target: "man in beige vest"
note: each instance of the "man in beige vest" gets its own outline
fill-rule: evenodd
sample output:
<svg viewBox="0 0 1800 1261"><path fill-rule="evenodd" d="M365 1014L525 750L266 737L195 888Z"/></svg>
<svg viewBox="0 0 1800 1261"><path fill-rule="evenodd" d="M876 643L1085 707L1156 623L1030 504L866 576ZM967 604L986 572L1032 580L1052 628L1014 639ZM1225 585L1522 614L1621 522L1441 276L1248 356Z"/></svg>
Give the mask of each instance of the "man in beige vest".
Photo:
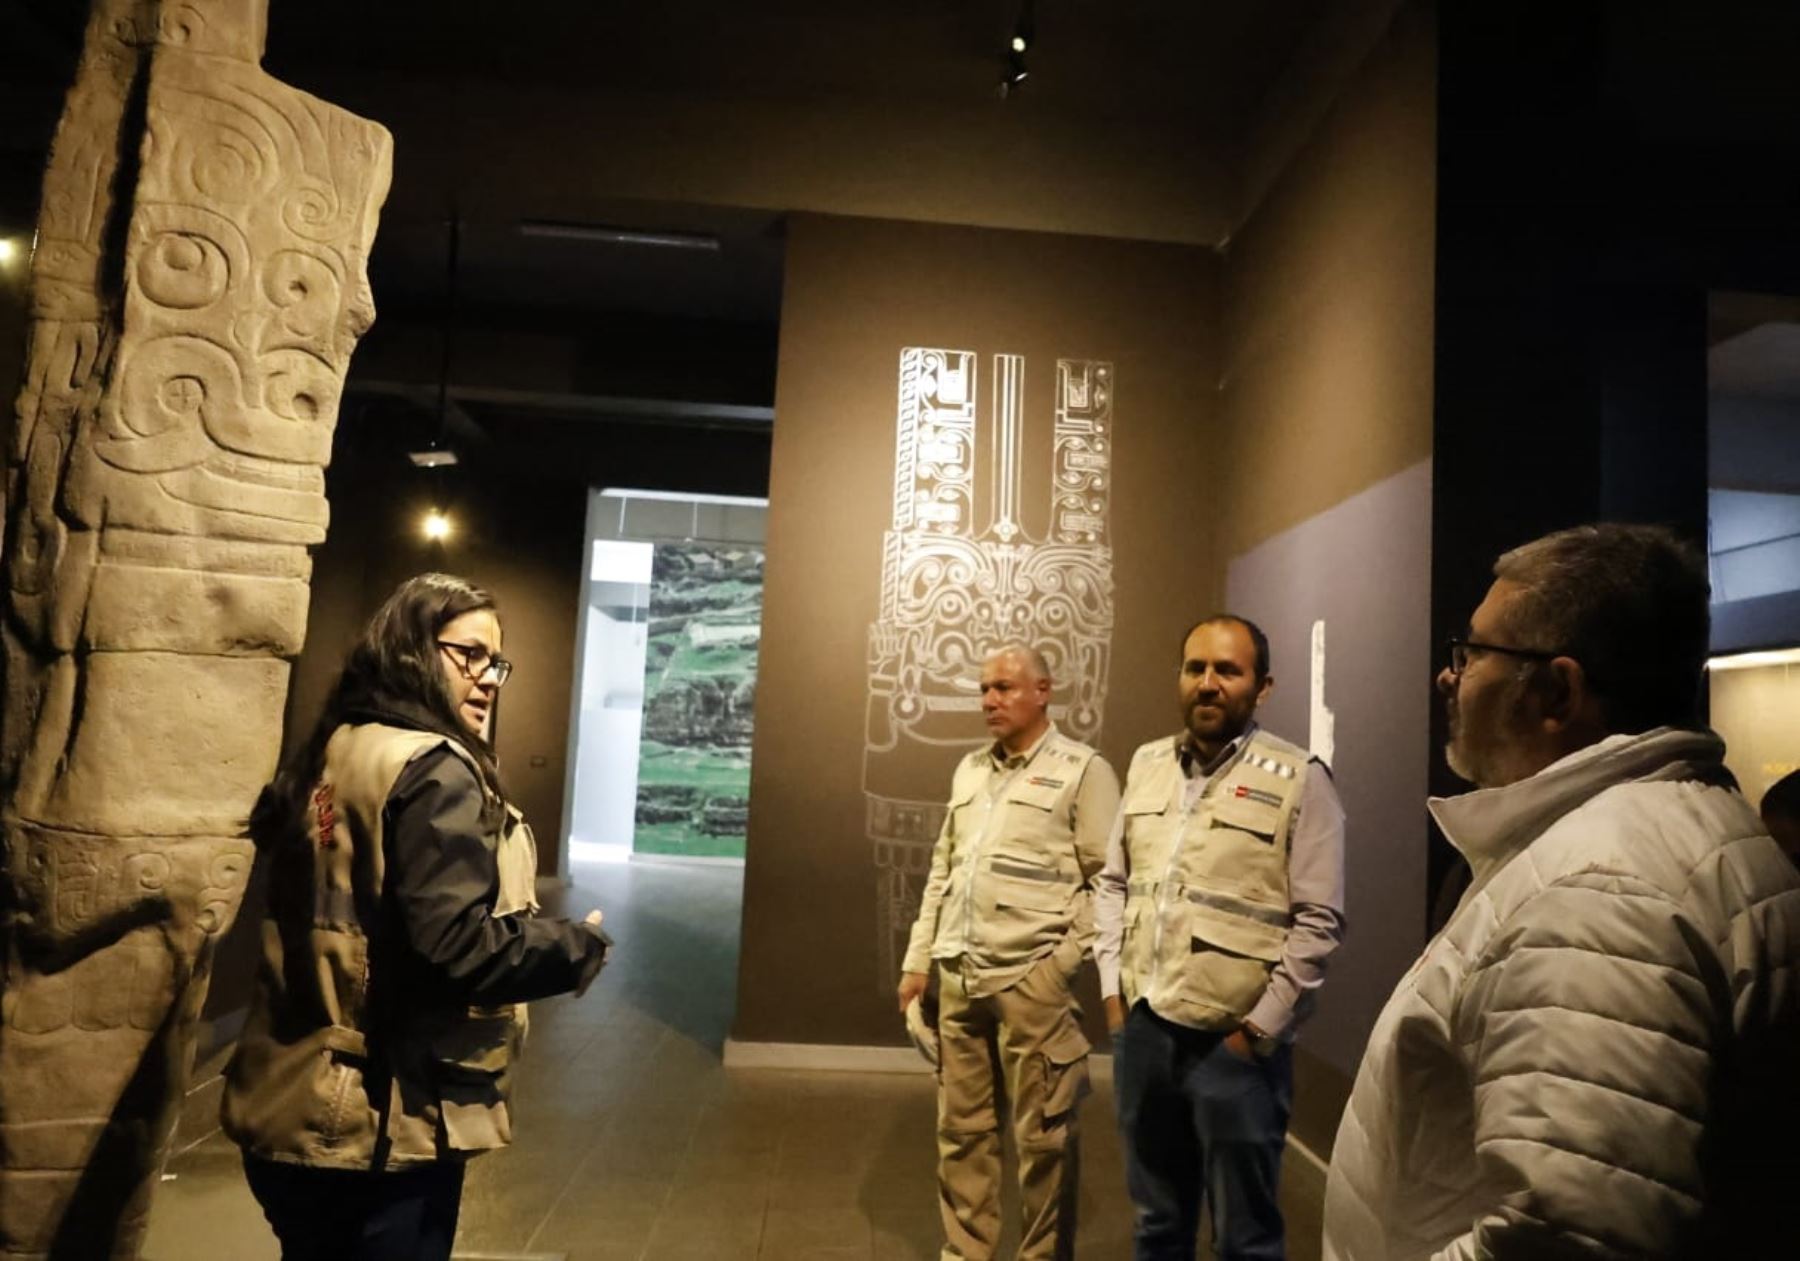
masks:
<svg viewBox="0 0 1800 1261"><path fill-rule="evenodd" d="M1291 1100L1291 1040L1343 935L1343 811L1324 766L1254 723L1254 711L1272 688L1267 639L1252 622L1226 613L1200 621L1185 637L1178 685L1186 730L1142 746L1134 755L1105 867L1096 882L1096 959L1115 1049L1114 1080L1135 1223L1136 1261L1192 1261L1203 1194L1209 1200L1219 1261L1278 1261L1286 1255L1276 1187Z"/></svg>
<svg viewBox="0 0 1800 1261"><path fill-rule="evenodd" d="M946 1259L992 1259L1000 1236L1000 1093L1010 1116L1018 1154L1022 1227L1018 1258L1029 1261L1072 1257L1075 1230L1077 1106L1086 1091L1088 1050L1070 983L1092 939L1091 882L1104 861L1106 838L1120 798L1117 777L1094 749L1059 734L1048 715L1053 681L1042 655L1026 646L1008 646L988 657L981 672L982 708L992 743L965 756L958 768L898 987L900 1011L923 998L934 962L939 976L939 1181Z"/></svg>

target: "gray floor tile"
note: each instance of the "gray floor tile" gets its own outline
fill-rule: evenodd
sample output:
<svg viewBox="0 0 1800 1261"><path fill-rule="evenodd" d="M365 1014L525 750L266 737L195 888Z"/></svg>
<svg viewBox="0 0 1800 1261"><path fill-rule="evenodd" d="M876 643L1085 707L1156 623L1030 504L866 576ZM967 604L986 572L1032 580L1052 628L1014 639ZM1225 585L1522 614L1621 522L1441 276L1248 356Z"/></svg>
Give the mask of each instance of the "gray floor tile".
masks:
<svg viewBox="0 0 1800 1261"><path fill-rule="evenodd" d="M933 1084L925 1075L804 1074L778 1071L726 1072L719 1061L734 995L741 872L731 868L633 865L582 869L563 900L575 911L600 904L620 945L615 960L587 997L534 1004L531 1038L516 1078L515 1146L472 1163L465 1195L459 1251L567 1253L570 1261L930 1261L938 1257ZM234 1261L276 1261L277 1247L244 1183L235 1147L216 1136L176 1157L153 1210L145 1261L229 1256ZM1102 1261L1129 1256L1131 1219L1109 1088L1099 1087L1084 1106L1078 1258ZM1316 1261L1322 1179L1292 1156L1284 1173L1291 1234L1290 1261Z"/></svg>

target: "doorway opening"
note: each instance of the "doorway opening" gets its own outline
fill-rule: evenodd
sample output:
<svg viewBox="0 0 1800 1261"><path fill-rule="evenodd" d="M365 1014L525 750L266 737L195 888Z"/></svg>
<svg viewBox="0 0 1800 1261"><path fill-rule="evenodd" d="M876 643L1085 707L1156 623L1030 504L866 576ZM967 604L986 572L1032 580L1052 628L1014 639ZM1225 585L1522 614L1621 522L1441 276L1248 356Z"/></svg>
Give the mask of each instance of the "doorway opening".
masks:
<svg viewBox="0 0 1800 1261"><path fill-rule="evenodd" d="M1708 370L1708 560L1713 602L1708 697L1711 724L1727 743L1727 761L1753 808L1776 782L1800 769L1800 297L1716 292L1711 298Z"/></svg>
<svg viewBox="0 0 1800 1261"><path fill-rule="evenodd" d="M571 863L665 862L743 864L757 659L760 638L766 499L610 488L590 491L573 710L565 827Z"/></svg>

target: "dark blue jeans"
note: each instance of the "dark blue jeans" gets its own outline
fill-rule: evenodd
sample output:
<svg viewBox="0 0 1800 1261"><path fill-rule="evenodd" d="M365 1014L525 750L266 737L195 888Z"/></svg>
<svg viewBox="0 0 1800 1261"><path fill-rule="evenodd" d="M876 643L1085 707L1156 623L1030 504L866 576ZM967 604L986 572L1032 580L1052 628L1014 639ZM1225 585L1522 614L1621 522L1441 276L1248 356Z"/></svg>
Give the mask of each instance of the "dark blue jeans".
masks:
<svg viewBox="0 0 1800 1261"><path fill-rule="evenodd" d="M1220 1261L1284 1261L1283 1220L1278 1205L1278 1178L1292 1098L1291 1048L1284 1045L1266 1059L1248 1063L1223 1045L1223 1035L1168 1023L1139 1001L1114 1043L1114 1082L1130 1195L1135 1207L1135 1261L1193 1261L1203 1195L1212 1212L1214 1251Z"/></svg>
<svg viewBox="0 0 1800 1261"><path fill-rule="evenodd" d="M393 1172L323 1169L264 1160L245 1154L246 1178L282 1247L283 1261L449 1261L456 1228L465 1167L461 1161L444 1161Z"/></svg>

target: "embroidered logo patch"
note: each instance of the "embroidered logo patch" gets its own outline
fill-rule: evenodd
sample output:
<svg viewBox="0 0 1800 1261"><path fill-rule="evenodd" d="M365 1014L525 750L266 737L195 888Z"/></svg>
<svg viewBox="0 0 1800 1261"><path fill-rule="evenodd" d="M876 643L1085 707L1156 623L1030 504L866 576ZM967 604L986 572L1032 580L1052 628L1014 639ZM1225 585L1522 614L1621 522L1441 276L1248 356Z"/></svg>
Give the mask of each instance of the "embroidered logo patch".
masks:
<svg viewBox="0 0 1800 1261"><path fill-rule="evenodd" d="M330 849L336 846L335 831L335 795L333 785L328 782L321 782L312 797L318 843L321 848Z"/></svg>
<svg viewBox="0 0 1800 1261"><path fill-rule="evenodd" d="M1241 784L1236 786L1234 796L1241 799L1253 800L1270 806L1279 808L1283 800L1276 794Z"/></svg>

